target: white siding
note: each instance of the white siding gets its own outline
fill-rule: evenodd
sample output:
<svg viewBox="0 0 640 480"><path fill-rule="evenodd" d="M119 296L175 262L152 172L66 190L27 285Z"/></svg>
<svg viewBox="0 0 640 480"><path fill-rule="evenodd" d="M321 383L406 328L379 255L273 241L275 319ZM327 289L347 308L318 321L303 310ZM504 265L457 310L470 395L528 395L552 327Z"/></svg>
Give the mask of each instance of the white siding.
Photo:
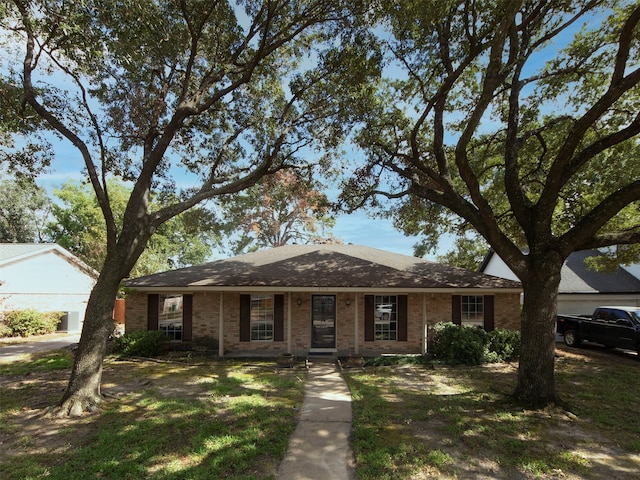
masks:
<svg viewBox="0 0 640 480"><path fill-rule="evenodd" d="M483 271L483 273L494 276L511 280L520 281L519 279L506 264L498 255L494 253L490 258L488 262Z"/></svg>
<svg viewBox="0 0 640 480"><path fill-rule="evenodd" d="M33 309L41 311L54 311L77 312L81 324L84 318L88 297L95 282L94 278L62 254L54 250L44 252L0 266L0 310Z"/></svg>
<svg viewBox="0 0 640 480"><path fill-rule="evenodd" d="M632 306L640 306L640 296L632 294L589 294L585 295L559 294L557 306L558 314L564 314L569 315L573 314L580 315L589 315L593 313L595 309L601 306L613 306L617 305Z"/></svg>

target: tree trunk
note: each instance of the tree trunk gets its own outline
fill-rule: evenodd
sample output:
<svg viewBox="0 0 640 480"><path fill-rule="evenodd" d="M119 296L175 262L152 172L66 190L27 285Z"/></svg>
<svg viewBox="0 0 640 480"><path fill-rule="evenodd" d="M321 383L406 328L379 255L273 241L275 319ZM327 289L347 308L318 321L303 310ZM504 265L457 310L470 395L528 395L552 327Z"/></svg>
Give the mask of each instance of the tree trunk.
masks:
<svg viewBox="0 0 640 480"><path fill-rule="evenodd" d="M521 351L518 374L518 381L514 397L533 408L541 408L550 404L562 404L556 389L554 370L557 300L562 262L557 259L549 260L531 260L527 274L522 280L524 300L521 322Z"/></svg>
<svg viewBox="0 0 640 480"><path fill-rule="evenodd" d="M78 416L88 411L95 411L103 400L101 392L102 365L106 350L107 341L114 329L113 312L114 304L121 279L117 268L110 268L111 262L106 262L89 297L81 336L70 378L67 388L55 411L58 416Z"/></svg>

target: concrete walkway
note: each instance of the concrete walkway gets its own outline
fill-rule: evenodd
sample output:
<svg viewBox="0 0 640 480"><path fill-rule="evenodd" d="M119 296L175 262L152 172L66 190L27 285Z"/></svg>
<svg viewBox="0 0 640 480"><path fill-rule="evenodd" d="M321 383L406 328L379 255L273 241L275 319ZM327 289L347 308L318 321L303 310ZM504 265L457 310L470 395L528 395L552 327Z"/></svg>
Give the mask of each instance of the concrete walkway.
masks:
<svg viewBox="0 0 640 480"><path fill-rule="evenodd" d="M350 437L352 416L351 405L351 396L345 381L341 376L335 362L322 359L310 361L304 400L298 424L290 439L287 453L279 469L277 480L350 480L355 478L353 457L350 445Z"/></svg>

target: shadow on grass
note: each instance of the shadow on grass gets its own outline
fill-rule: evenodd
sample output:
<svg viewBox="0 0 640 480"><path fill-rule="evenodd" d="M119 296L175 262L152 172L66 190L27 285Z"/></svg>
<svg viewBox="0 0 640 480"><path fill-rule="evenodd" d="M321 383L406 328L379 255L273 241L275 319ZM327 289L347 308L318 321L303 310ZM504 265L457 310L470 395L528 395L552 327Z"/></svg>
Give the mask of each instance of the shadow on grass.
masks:
<svg viewBox="0 0 640 480"><path fill-rule="evenodd" d="M346 375L354 401L354 448L359 479L390 478L398 479L409 478L552 478L587 479L610 478L635 479L640 463L630 437L622 449L613 429L610 437L604 437L599 426L604 424L598 416L604 414L615 425L622 427L627 418L629 392L639 389L638 379L629 384L627 376L635 371L616 374L599 365L593 372L580 361L562 360L557 369L561 391L572 390L572 401L580 405L578 417L556 408L534 411L523 409L511 402L510 394L516 383L517 364L505 364L482 367L448 367L431 369L423 367L382 368ZM596 403L578 401L590 395L592 387L603 400L609 399L613 403L599 413ZM607 386L595 389L600 370L608 373ZM626 390L627 406L606 389ZM638 433L637 419L627 431ZM637 411L637 399L633 403L632 411Z"/></svg>
<svg viewBox="0 0 640 480"><path fill-rule="evenodd" d="M42 419L43 425L21 440L19 431L10 429L3 432L4 445L8 447L1 456L0 477L7 480L42 477L67 480L93 478L112 479L152 479L275 478L275 472L286 451L289 436L295 428L297 419L296 408L302 402L304 385L300 377L263 368L246 369L238 362L209 362L205 365L191 366L145 362L108 362L105 366L105 388L120 396L117 400L108 402L102 412L82 421L68 421L63 425L58 421ZM3 411L3 418L16 419ZM13 400L14 408L19 401L19 396ZM22 399L28 403L27 391Z"/></svg>

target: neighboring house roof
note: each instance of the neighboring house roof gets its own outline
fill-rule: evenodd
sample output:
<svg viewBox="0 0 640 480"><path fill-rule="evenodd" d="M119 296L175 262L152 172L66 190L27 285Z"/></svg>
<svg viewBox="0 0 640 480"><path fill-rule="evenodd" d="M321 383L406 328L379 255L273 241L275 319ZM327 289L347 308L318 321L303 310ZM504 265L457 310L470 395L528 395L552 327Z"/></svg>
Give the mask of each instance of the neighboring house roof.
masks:
<svg viewBox="0 0 640 480"><path fill-rule="evenodd" d="M0 267L9 264L21 261L33 257L51 252L62 256L92 277L97 278L99 273L72 254L65 249L56 244L50 243L35 244L19 243L0 243Z"/></svg>
<svg viewBox="0 0 640 480"><path fill-rule="evenodd" d="M203 289L239 287L246 288L340 288L417 289L506 289L521 290L521 283L407 256L388 252L368 247L351 245L288 245L204 264L133 279L124 283L127 287L146 290L156 288L160 289L175 288Z"/></svg>
<svg viewBox="0 0 640 480"><path fill-rule="evenodd" d="M595 257L603 255L596 250L586 250L572 253L562 267L559 293L607 293L611 294L632 293L640 293L640 280L621 267L612 272L606 272L596 271L587 267L585 259L589 257Z"/></svg>
<svg viewBox="0 0 640 480"><path fill-rule="evenodd" d="M561 272L561 280L559 288L559 294L586 294L598 293L617 294L640 293L640 280L620 266L614 272L598 271L589 268L585 262L586 258L604 256L601 252L594 250L584 250L571 253L563 265ZM484 272L495 254L494 250L490 250L478 271Z"/></svg>

